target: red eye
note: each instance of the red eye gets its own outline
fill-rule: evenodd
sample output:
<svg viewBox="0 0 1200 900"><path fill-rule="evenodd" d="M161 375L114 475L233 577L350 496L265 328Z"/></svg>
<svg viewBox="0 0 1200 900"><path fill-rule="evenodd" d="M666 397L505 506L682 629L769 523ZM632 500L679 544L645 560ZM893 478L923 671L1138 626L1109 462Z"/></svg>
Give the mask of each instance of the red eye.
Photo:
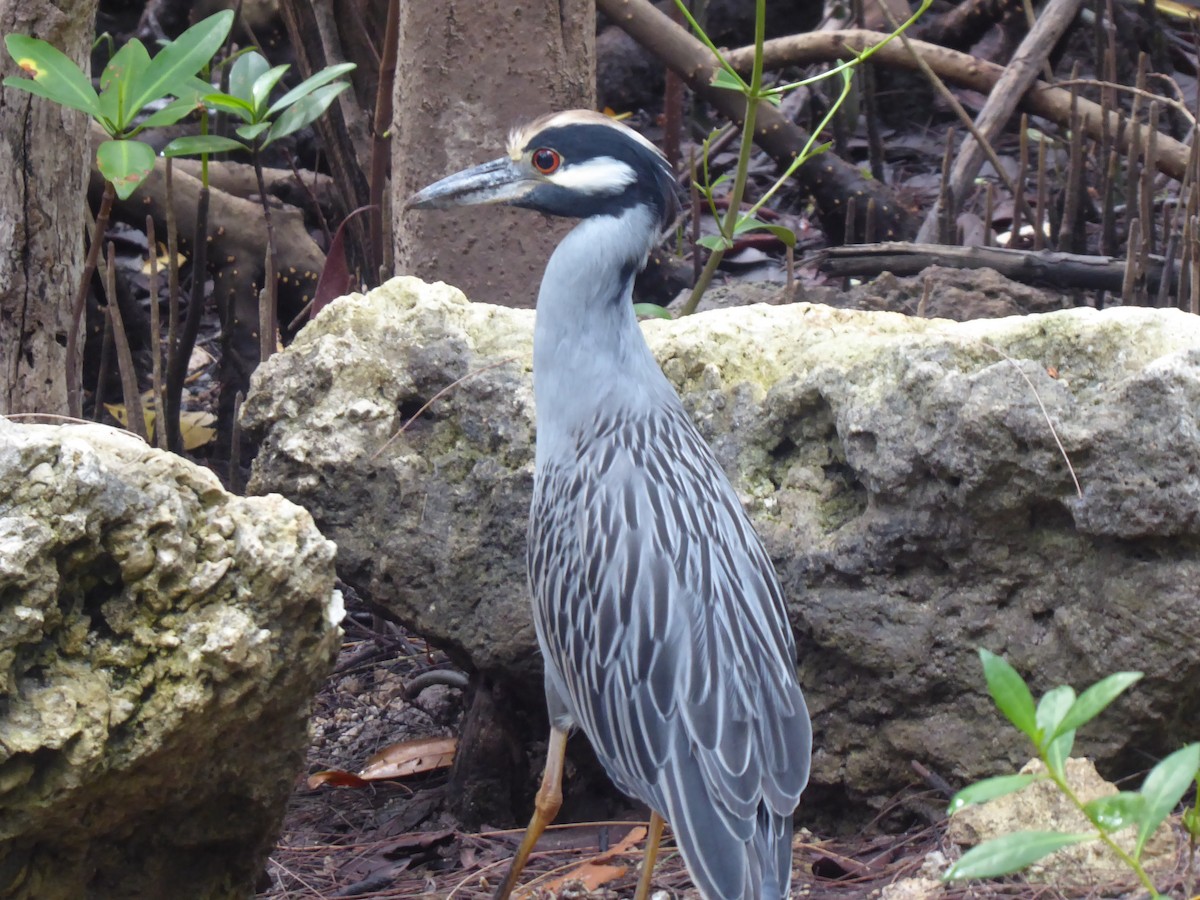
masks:
<svg viewBox="0 0 1200 900"><path fill-rule="evenodd" d="M533 166L542 174L547 175L551 174L558 169L561 163L561 156L555 151L548 148L539 148L533 152L531 159Z"/></svg>

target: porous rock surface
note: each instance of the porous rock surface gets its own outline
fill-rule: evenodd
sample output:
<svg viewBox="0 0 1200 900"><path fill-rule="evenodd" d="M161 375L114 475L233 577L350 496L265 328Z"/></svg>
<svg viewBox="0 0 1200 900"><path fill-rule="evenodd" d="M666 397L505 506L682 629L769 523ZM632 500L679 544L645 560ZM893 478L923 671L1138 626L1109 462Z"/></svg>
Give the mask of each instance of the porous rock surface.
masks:
<svg viewBox="0 0 1200 900"><path fill-rule="evenodd" d="M0 896L17 900L251 897L303 759L309 702L331 665L339 643L340 596L334 592L334 545L319 535L308 513L278 496L240 498L227 494L212 473L106 426L17 425L0 417Z"/></svg>
<svg viewBox="0 0 1200 900"><path fill-rule="evenodd" d="M984 688L976 647L1004 654L1040 691L1062 682L1082 687L1117 669L1142 669L1148 676L1080 736L1079 751L1126 772L1200 734L1200 475L1200 319L1171 310L1085 309L962 323L799 304L722 310L643 326L669 377L735 483L780 572L799 646L800 674L816 724L813 778L805 803L844 809L845 801L876 804L911 780L914 759L956 783L1013 770L1026 756L1020 739L1004 731ZM324 532L338 542L341 576L468 664L541 690L526 587L524 541L532 474L531 312L470 303L454 288L401 278L370 293L339 299L256 374L243 422L264 439L251 488L282 493L311 510Z"/></svg>

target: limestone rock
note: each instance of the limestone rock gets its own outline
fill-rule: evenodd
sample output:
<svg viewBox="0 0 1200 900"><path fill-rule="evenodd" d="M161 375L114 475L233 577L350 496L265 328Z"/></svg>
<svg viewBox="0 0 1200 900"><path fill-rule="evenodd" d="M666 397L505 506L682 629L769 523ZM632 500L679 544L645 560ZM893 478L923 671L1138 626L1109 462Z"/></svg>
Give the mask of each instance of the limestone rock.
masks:
<svg viewBox="0 0 1200 900"><path fill-rule="evenodd" d="M988 840L1018 831L1057 831L1067 833L1082 833L1094 831L1087 820L1049 779L1031 783L1021 790L960 811L951 818L947 834L948 841L963 847L970 847ZM1097 840L1076 844L1060 849L1030 866L1023 874L1031 881L1066 886L1089 886L1132 877L1132 873L1111 849ZM1118 793L1118 787L1100 776L1091 760L1072 758L1065 761L1066 781L1082 803ZM1176 855L1175 839L1169 826L1165 823L1147 840L1140 862L1150 872L1174 863ZM1124 852L1132 855L1136 842L1136 830L1132 826L1115 834L1114 839ZM1020 770L1024 773L1045 774L1047 770L1041 760L1033 759Z"/></svg>
<svg viewBox="0 0 1200 900"><path fill-rule="evenodd" d="M277 495L246 499L228 495L210 472L104 426L15 425L0 417L0 896L17 900L109 900L160 897L248 898L281 821L286 800L303 762L309 701L332 663L339 641L340 596L334 591L333 545L318 533L307 513Z"/></svg>
<svg viewBox="0 0 1200 900"><path fill-rule="evenodd" d="M1080 751L1128 772L1200 735L1200 628L1195 587L1200 581L1200 319L1172 310L1088 309L961 323L798 304L724 310L644 326L651 344L740 493L779 569L799 645L801 678L815 719L815 769L805 803L846 811L846 803L877 803L910 781L913 758L959 784L1015 767L1024 758L1020 738L1000 732L975 653L979 645L1006 656L1041 691L1063 682L1082 687L1117 669L1142 669L1148 676L1080 736ZM339 299L256 374L243 422L263 440L251 489L280 492L306 507L338 545L341 577L470 665L521 684L540 703L537 655L528 607L523 545L532 475L533 398L530 378L533 313L470 303L451 287L397 278L372 293ZM1080 482L1078 496L1057 435Z"/></svg>

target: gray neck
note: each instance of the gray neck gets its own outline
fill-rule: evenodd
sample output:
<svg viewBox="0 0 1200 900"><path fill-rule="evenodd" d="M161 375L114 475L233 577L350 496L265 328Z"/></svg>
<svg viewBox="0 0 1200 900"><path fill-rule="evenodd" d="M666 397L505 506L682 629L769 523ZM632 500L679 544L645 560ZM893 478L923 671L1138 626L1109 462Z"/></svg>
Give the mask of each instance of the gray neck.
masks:
<svg viewBox="0 0 1200 900"><path fill-rule="evenodd" d="M538 299L534 343L534 380L537 420L537 469L559 451L569 451L579 430L587 428L602 415L635 415L656 403L678 401L645 341L631 305L632 283L657 235L657 228L649 209L635 208L618 217L600 216L581 221L558 246L547 265Z"/></svg>

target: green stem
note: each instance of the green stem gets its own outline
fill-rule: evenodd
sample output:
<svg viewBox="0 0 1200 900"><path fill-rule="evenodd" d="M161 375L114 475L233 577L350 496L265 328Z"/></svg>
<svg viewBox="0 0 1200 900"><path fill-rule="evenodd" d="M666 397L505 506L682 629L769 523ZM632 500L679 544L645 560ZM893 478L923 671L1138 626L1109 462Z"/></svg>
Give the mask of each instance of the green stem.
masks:
<svg viewBox="0 0 1200 900"><path fill-rule="evenodd" d="M746 110L742 127L742 135L734 183L728 198L728 205L720 231L726 245L711 252L699 278L681 312L681 317L692 314L712 279L726 251L732 244L748 177L750 159L754 149L754 131L758 106L762 97L763 47L765 39L765 12L766 0L756 0L755 45L755 58L749 88L746 94Z"/></svg>
<svg viewBox="0 0 1200 900"><path fill-rule="evenodd" d="M1150 894L1152 900L1157 900L1161 897L1150 878L1137 860L1121 848L1109 835L1105 828L1092 816L1064 778L1059 776L1049 762L1044 754L1040 754L1050 776L1058 788L1067 798L1085 817L1096 830L1099 839L1109 847L1134 873L1142 885Z"/></svg>

